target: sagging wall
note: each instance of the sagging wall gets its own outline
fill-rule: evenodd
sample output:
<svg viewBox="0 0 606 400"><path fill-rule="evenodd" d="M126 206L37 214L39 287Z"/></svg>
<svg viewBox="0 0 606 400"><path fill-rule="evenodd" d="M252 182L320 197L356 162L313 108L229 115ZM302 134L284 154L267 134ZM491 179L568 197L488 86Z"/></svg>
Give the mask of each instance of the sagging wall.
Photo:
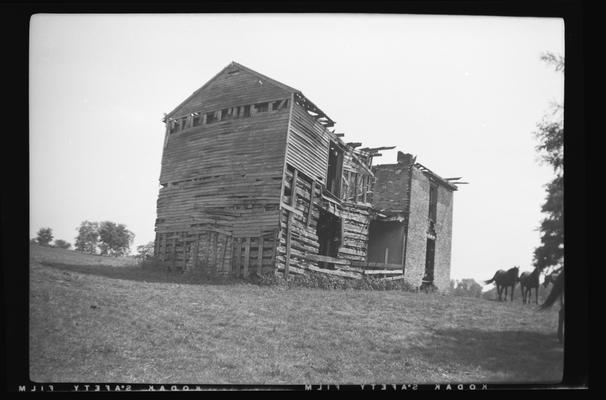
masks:
<svg viewBox="0 0 606 400"><path fill-rule="evenodd" d="M349 149L343 149L343 165L341 169L341 186L339 198L330 200L322 197L326 188L330 143L338 141L300 105L295 102L292 109L286 156L282 203L290 207L282 209L280 216L279 246L277 250L276 265L278 270L284 270L288 258L289 272L303 272L299 268L308 266L317 267L318 263L304 258L310 254L318 254L320 247L317 229L321 209L326 211L340 218L341 237L336 257L344 259L364 261L366 257L367 239L369 221L368 204L362 203L366 196L362 186L369 183L369 178L359 179L358 189L347 182L345 178L366 174L359 169ZM296 175L297 185L296 195L293 200L292 183Z"/></svg>
<svg viewBox="0 0 606 400"><path fill-rule="evenodd" d="M161 187L157 203L156 238L156 254L162 259L181 269L207 267L214 272L227 273L233 266L241 272L256 269L260 263L264 271L273 269L278 228L279 207L291 94L268 83L260 84L258 78L244 71L225 69L193 97L175 111L167 122L167 136L163 153L160 181ZM173 120L182 120L184 128L170 134L170 129ZM192 112L204 118L194 127ZM261 107L257 110L254 104L268 103L267 108Z"/></svg>
<svg viewBox="0 0 606 400"><path fill-rule="evenodd" d="M423 172L413 167L412 174L410 196L410 212L408 220L407 240L405 266L405 279L415 286L419 286L425 273L426 249L428 236L433 237L429 230L430 224L428 220L430 199L430 180ZM452 222L452 203L453 195L451 191L438 184L437 213L436 213L435 234L434 285L440 290L444 291L449 289Z"/></svg>

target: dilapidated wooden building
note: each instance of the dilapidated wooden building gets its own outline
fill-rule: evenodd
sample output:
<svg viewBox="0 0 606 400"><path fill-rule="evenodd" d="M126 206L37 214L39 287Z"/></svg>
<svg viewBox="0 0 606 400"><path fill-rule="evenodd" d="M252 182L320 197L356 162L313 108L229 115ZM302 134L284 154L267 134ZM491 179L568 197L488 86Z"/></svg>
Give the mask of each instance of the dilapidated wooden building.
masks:
<svg viewBox="0 0 606 400"><path fill-rule="evenodd" d="M452 193L457 187L416 162L411 155L399 153L397 165L372 165L382 148L362 148L360 143L345 143L342 134L335 133L333 120L299 91L234 62L230 64L168 114L164 118L166 126L157 210L155 254L172 268L242 276L264 273L302 274L313 271L357 279L367 274L383 279L407 279L416 286L425 279L441 289L448 287L449 280L452 215Z"/></svg>

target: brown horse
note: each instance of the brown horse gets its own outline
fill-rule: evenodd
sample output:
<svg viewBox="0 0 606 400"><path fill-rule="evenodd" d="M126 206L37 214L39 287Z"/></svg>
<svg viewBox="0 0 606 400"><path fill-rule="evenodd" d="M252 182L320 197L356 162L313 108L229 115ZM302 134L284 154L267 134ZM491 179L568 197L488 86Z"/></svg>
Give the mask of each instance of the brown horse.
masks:
<svg viewBox="0 0 606 400"><path fill-rule="evenodd" d="M538 304L539 280L541 270L537 267L531 272L523 272L520 276L519 280L522 293L523 304L531 302L532 289L535 289L535 304Z"/></svg>
<svg viewBox="0 0 606 400"><path fill-rule="evenodd" d="M505 302L507 299L508 288L511 287L511 301L513 301L514 295L514 290L515 286L518 281L519 268L520 267L516 266L506 271L504 270L498 270L495 274L492 279L485 281L486 284L491 284L489 283L495 282L499 299L499 301L502 301L502 297L503 289L505 290Z"/></svg>
<svg viewBox="0 0 606 400"><path fill-rule="evenodd" d="M559 313L558 328L557 333L558 339L562 344L564 337L564 315L565 311L564 302L564 272L563 269L555 279L553 283L553 288L544 302L539 308L539 310L544 310L551 307L559 298L560 301L560 308Z"/></svg>

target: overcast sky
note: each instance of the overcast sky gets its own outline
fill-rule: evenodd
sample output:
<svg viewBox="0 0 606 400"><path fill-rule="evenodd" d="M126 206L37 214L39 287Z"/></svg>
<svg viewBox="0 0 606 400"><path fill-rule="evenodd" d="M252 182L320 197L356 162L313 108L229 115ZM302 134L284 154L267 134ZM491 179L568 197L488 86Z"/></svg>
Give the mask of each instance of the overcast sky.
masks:
<svg viewBox="0 0 606 400"><path fill-rule="evenodd" d="M73 243L81 220L109 220L126 224L136 236L133 248L153 240L164 130L161 118L233 60L301 91L336 122L336 131L345 133L344 141L361 142L368 147L396 145L375 163L395 163L397 150L415 154L419 162L443 177L461 177L470 182L454 194L452 278L489 279L497 269L519 265L522 271L532 269L532 252L539 243L540 208L545 196L544 184L554 177L550 167L539 164L532 132L553 101L563 102L563 75L541 61L540 54L547 51L564 55L564 24L562 19L456 16L371 15L59 15L39 14L31 18L30 46L30 237L41 227L52 227L55 237Z"/></svg>

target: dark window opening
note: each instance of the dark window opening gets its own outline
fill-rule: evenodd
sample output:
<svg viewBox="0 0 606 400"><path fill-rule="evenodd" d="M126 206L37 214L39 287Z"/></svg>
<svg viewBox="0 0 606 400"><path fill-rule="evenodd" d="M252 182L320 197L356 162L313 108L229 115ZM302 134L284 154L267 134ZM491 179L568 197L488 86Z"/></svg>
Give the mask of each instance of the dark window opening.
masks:
<svg viewBox="0 0 606 400"><path fill-rule="evenodd" d="M259 103L255 104L255 108L258 113L265 112L267 112L269 109L269 103L267 102L262 102L264 103Z"/></svg>
<svg viewBox="0 0 606 400"><path fill-rule="evenodd" d="M338 250L342 240L341 235L341 219L323 210L320 210L320 214L316 228L316 233L318 237L319 245L319 254L322 255L332 257L337 257L338 253Z"/></svg>
<svg viewBox="0 0 606 400"><path fill-rule="evenodd" d="M192 116L192 126L199 126L201 123L201 117L200 113L193 113Z"/></svg>
<svg viewBox="0 0 606 400"><path fill-rule="evenodd" d="M172 134L178 131L178 126L177 121L173 120L172 119L169 123L169 133Z"/></svg>
<svg viewBox="0 0 606 400"><path fill-rule="evenodd" d="M328 164L327 181L327 190L333 194L338 197L340 196L341 188L342 168L343 160L343 152L333 141L330 144Z"/></svg>
<svg viewBox="0 0 606 400"><path fill-rule="evenodd" d="M221 121L227 120L232 118L232 109L226 109L228 108L221 110Z"/></svg>
<svg viewBox="0 0 606 400"><path fill-rule="evenodd" d="M243 107L243 111L242 116L245 117L250 117L251 113L251 106L249 105L247 105Z"/></svg>
<svg viewBox="0 0 606 400"><path fill-rule="evenodd" d="M216 113L214 112L209 112L211 113L206 113L206 123L209 124L217 121Z"/></svg>
<svg viewBox="0 0 606 400"><path fill-rule="evenodd" d="M181 130L185 130L187 127L187 117L184 117L179 120Z"/></svg>
<svg viewBox="0 0 606 400"><path fill-rule="evenodd" d="M435 223L437 215L437 205L438 189L437 185L436 185L432 183L430 184L429 201L429 214L428 216L429 220L434 222Z"/></svg>
<svg viewBox="0 0 606 400"><path fill-rule="evenodd" d="M427 238L426 252L425 273L423 280L424 284L430 283L429 284L433 283L434 279L434 273L435 251L435 240Z"/></svg>

